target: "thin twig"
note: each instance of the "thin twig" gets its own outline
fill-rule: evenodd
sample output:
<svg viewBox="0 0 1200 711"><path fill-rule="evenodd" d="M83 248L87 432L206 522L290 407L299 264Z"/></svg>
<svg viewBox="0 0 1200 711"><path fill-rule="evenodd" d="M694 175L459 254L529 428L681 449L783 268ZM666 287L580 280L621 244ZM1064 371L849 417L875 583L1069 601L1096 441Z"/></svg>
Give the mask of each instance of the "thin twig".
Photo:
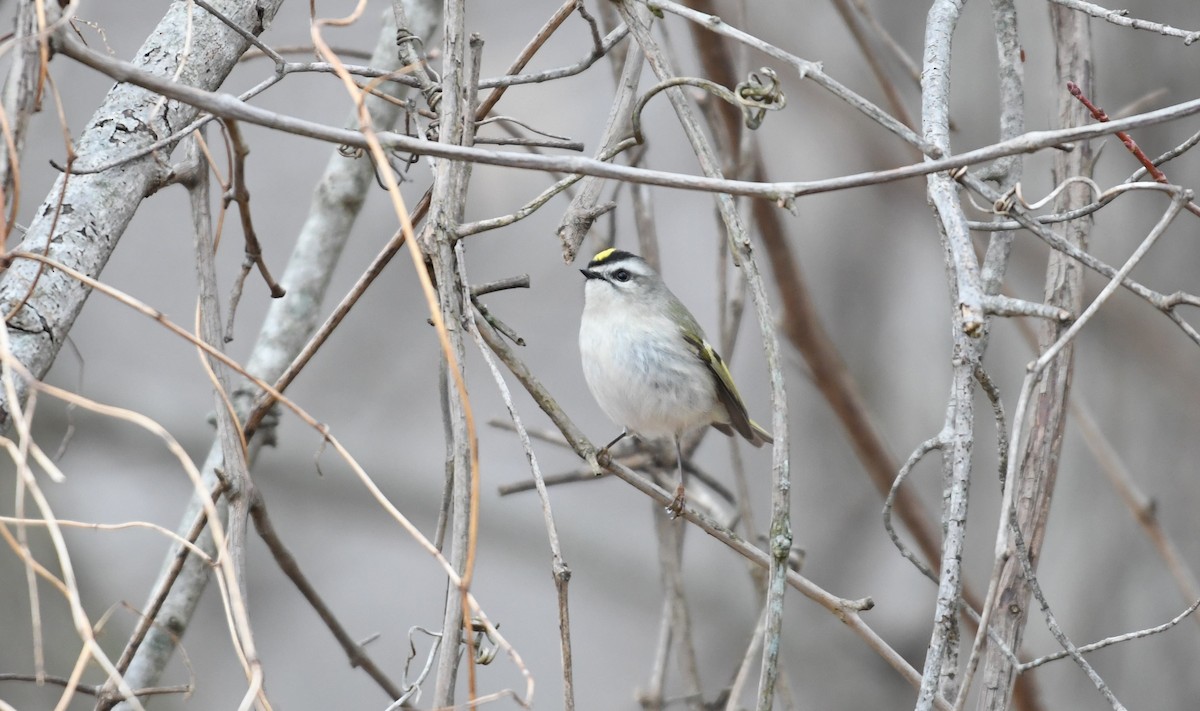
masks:
<svg viewBox="0 0 1200 711"><path fill-rule="evenodd" d="M915 687L920 683L920 674L861 619L860 613L873 607L871 599L853 600L841 599L829 593L789 568L785 577L787 584L823 607L847 625L906 680ZM522 384L544 412L551 418L577 453L597 469L596 449L562 410L529 369L494 332L480 323L480 332L486 343ZM685 507L680 518L692 523L754 564L765 569L770 567L772 557L726 528L699 514L690 507ZM603 467L665 507L673 496L630 469L614 462L610 462ZM949 706L943 702L936 707L948 710Z"/></svg>
<svg viewBox="0 0 1200 711"><path fill-rule="evenodd" d="M868 22L859 14L859 6L851 0L834 0L833 4L853 38L885 96L893 114L900 121L911 128L916 126L896 87L886 72L884 61L879 55L871 38L866 34L867 27L877 31L880 27L879 23L872 24Z"/></svg>
<svg viewBox="0 0 1200 711"><path fill-rule="evenodd" d="M1014 409L1003 494L993 560L1009 557L1001 566L997 604L1011 606L1009 614L997 615L992 627L1009 648L1018 648L1026 625L1030 591L1035 585L1033 561L1040 558L1060 461L1065 415L1074 365L1072 348L1067 347L1041 370L1028 372ZM1087 19L1060 6L1050 6L1058 80L1073 80L1085 87L1091 87L1093 62L1090 29ZM1048 260L1045 301L1078 314L1083 302L1082 267L1062 253L1054 251ZM1016 663L994 647L987 652L979 704L981 709L1000 710L1010 706ZM1056 184L1074 176L1090 177L1094 155L1090 143L1083 142L1070 152L1056 155L1052 175ZM1077 250L1086 250L1092 223L1088 217L1058 226L1058 241ZM1082 106L1067 96L1058 97L1058 120L1064 127L1088 122ZM1089 195L1077 184L1057 198L1056 209L1072 209L1086 202ZM1067 327L1062 324L1048 324L1040 338L1041 347L1049 346ZM1099 688L1104 684L1081 656L1075 654L1076 661ZM1013 554L1015 539L1029 542ZM1027 415L1033 416L1027 432L1024 423ZM1067 639L1053 628L1051 633L1063 640ZM1036 401L1030 414L1030 399Z"/></svg>
<svg viewBox="0 0 1200 711"><path fill-rule="evenodd" d="M1109 637L1102 640L1077 647L1077 653L1086 654L1113 645L1142 638L1163 632L1173 627L1200 608L1200 599L1198 599L1178 615L1169 621L1160 625L1120 635ZM1070 656L1069 651L1064 650L1034 659L1020 665L1019 672L1024 672L1050 662Z"/></svg>
<svg viewBox="0 0 1200 711"><path fill-rule="evenodd" d="M74 683L71 679L50 675L44 675L12 673L0 673L0 681L27 681L65 687L71 686L77 692L104 700L113 693L107 689L106 684L84 684ZM163 695L180 694L186 696L194 693L195 689L191 684L182 685L155 687L149 687L132 690L132 697L145 697ZM127 699L118 692L112 700L119 701Z"/></svg>
<svg viewBox="0 0 1200 711"><path fill-rule="evenodd" d="M1185 46L1189 46L1200 39L1200 31L1189 31L1180 29L1164 24L1130 17L1128 9L1114 10L1109 10L1099 5L1081 0L1050 0L1054 3L1070 9L1082 12L1092 17L1104 20L1118 26L1147 31L1162 35L1182 38Z"/></svg>
<svg viewBox="0 0 1200 711"><path fill-rule="evenodd" d="M1128 151L1141 163L1143 167L1155 181L1164 184L1169 184L1169 180L1157 166L1142 150L1127 131L1118 131L1115 135L1119 138ZM1104 123L1110 120L1106 112L1091 102L1076 83L1068 81L1067 86L1069 93L1083 104L1097 121ZM1185 209L1200 217L1200 206L1189 202ZM1200 33L1194 33L1196 37L1200 37Z"/></svg>
<svg viewBox="0 0 1200 711"><path fill-rule="evenodd" d="M564 692L564 711L573 711L575 707L573 682L574 676L568 600L568 586L571 576L571 571L563 556L545 482L528 434L512 400L511 393L482 337L472 312L467 310L467 325L484 359L503 398L511 420L523 447L538 494L552 557L552 574L558 598L560 645ZM468 282L463 263L460 259L459 264L460 278L464 284ZM457 248L462 249L461 243Z"/></svg>
<svg viewBox="0 0 1200 711"><path fill-rule="evenodd" d="M1110 122L1046 131L1027 132L1018 137L954 155L891 169L846 175L823 180L762 183L628 167L578 156L536 155L496 151L435 142L385 131L374 132L381 147L429 156L549 172L578 173L675 188L760 197L775 200L891 182L921 176L1116 133L1116 131L1160 124L1200 113L1200 98ZM263 109L230 96L177 84L91 50L70 38L64 38L59 51L120 81L129 82L218 115L333 143L365 148L370 144L362 132L337 128Z"/></svg>
<svg viewBox="0 0 1200 711"><path fill-rule="evenodd" d="M271 276L265 262L259 241L252 222L250 210L250 198L245 179L245 160L249 151L236 121L226 119L224 123L233 147L234 158L231 173L231 183L230 190L225 199L237 203L245 242L245 262L243 266L243 279L251 266L257 267L268 287L272 298L281 298L286 292Z"/></svg>
<svg viewBox="0 0 1200 711"><path fill-rule="evenodd" d="M404 693L372 660L363 645L357 643L345 629L300 568L298 562L288 549L274 528L269 516L261 491L254 489L251 493L250 513L257 532L269 550L280 569L291 581L327 627L345 653L352 667L360 668L368 675L393 699L399 699Z"/></svg>

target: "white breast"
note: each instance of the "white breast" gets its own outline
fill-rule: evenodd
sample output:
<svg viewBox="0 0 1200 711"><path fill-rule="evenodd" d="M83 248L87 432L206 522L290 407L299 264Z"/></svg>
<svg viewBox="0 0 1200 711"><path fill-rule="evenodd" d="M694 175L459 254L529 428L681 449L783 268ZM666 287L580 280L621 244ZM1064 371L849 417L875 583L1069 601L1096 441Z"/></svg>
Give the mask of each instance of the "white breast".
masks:
<svg viewBox="0 0 1200 711"><path fill-rule="evenodd" d="M602 410L616 423L643 438L676 436L691 428L712 423L717 402L715 385L705 365L684 344L675 325L667 317L640 316L636 319L624 318L627 311L608 296L610 285L589 282L586 307L580 330L580 347L585 380Z"/></svg>

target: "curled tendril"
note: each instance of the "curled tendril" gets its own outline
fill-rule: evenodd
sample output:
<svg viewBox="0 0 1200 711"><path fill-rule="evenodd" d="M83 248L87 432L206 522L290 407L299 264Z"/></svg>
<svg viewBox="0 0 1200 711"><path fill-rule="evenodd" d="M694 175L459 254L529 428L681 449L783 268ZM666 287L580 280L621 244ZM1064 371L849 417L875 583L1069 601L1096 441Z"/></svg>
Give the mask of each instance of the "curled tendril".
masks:
<svg viewBox="0 0 1200 711"><path fill-rule="evenodd" d="M757 72L752 72L747 80L740 83L735 87L735 92L743 108L747 128L753 130L758 128L768 110L782 110L786 105L787 101L775 71L768 67L763 67Z"/></svg>
<svg viewBox="0 0 1200 711"><path fill-rule="evenodd" d="M1095 181L1085 176L1071 176L1059 184L1047 195L1040 200L1030 203L1025 199L1021 191L1020 182L1014 186L1017 199L1028 209L1034 210L1039 209L1052 201L1069 186L1076 183L1081 183L1089 187L1094 195L1098 198L1102 196L1104 192Z"/></svg>
<svg viewBox="0 0 1200 711"><path fill-rule="evenodd" d="M1072 176L1061 182L1048 194L1041 199L1031 203L1024 197L1021 184L1019 182L999 197L993 204L990 211L996 215L1007 215L1018 204L1028 210L1040 209L1053 200L1070 185L1080 183L1089 187L1097 199L1104 198L1104 193L1096 182L1089 178L1082 176ZM985 208L975 203L972 198L972 204L982 212L989 212ZM965 167L959 170L964 171Z"/></svg>
<svg viewBox="0 0 1200 711"><path fill-rule="evenodd" d="M476 664L487 666L496 659L499 649L486 626L479 618L473 618L471 624L474 635L471 645L474 652L474 660ZM490 647L484 646L484 640L490 643Z"/></svg>
<svg viewBox="0 0 1200 711"><path fill-rule="evenodd" d="M442 97L441 81L436 72L426 63L422 61L424 71L430 75L431 81L421 89L423 95L431 111L437 113ZM396 44L398 48L406 42L414 45L413 51L417 57L423 56L423 40L410 32L407 28L398 28L396 35ZM400 52L400 59L404 61L404 52Z"/></svg>
<svg viewBox="0 0 1200 711"><path fill-rule="evenodd" d="M736 107L742 112L745 124L751 130L759 128L767 110L782 110L786 105L786 97L782 91L777 75L773 70L764 67L736 86L734 92L710 80L694 77L675 77L659 83L639 98L634 108L632 119L633 137L638 144L645 142L641 127L641 113L648 101L663 90L677 86L686 85L702 89Z"/></svg>
<svg viewBox="0 0 1200 711"><path fill-rule="evenodd" d="M997 198L989 209L977 203L972 197L968 196L972 206L981 212L1002 216L1009 214L1017 204L1028 210L1036 210L1041 208L1052 201L1072 184L1084 184L1089 188L1097 200L1105 199L1106 194L1095 181L1085 176L1072 176L1059 183L1052 191L1041 199L1030 203L1023 195L1021 182L1017 183ZM963 166L948 172L949 176L956 181L961 181L969 172L969 166Z"/></svg>

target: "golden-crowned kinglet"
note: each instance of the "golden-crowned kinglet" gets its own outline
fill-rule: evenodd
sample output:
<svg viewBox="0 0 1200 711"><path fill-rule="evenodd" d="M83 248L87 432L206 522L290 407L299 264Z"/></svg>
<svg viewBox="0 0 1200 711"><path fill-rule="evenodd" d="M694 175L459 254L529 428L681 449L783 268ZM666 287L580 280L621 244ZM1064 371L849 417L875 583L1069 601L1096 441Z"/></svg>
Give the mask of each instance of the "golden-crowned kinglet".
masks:
<svg viewBox="0 0 1200 711"><path fill-rule="evenodd" d="M694 317L644 259L625 251L610 249L599 252L581 272L585 277L585 302L580 329L580 347L584 376L591 392L606 415L625 430L603 449L607 450L630 433L642 439L672 437L676 448L679 478L674 500L668 510L674 516L681 514L686 490L680 439L686 430L710 424L726 435L739 434L756 447L773 441L769 433L750 419L727 366L708 341Z"/></svg>

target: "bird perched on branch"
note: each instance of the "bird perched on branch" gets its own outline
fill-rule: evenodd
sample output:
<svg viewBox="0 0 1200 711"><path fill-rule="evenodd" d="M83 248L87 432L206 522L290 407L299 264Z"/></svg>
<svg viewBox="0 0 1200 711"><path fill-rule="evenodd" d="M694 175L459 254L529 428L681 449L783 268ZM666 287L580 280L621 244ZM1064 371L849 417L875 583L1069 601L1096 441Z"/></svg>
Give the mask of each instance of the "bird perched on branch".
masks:
<svg viewBox="0 0 1200 711"><path fill-rule="evenodd" d="M606 451L629 434L644 440L670 437L675 444L679 483L668 511L676 518L684 507L686 477L682 461L681 436L690 429L709 424L730 437L737 433L756 447L773 441L770 434L750 418L726 364L708 341L692 314L668 288L659 274L642 258L627 251L608 249L597 253L582 272L585 278L585 305L581 320L579 344L587 386L606 415L624 430L601 451Z"/></svg>

